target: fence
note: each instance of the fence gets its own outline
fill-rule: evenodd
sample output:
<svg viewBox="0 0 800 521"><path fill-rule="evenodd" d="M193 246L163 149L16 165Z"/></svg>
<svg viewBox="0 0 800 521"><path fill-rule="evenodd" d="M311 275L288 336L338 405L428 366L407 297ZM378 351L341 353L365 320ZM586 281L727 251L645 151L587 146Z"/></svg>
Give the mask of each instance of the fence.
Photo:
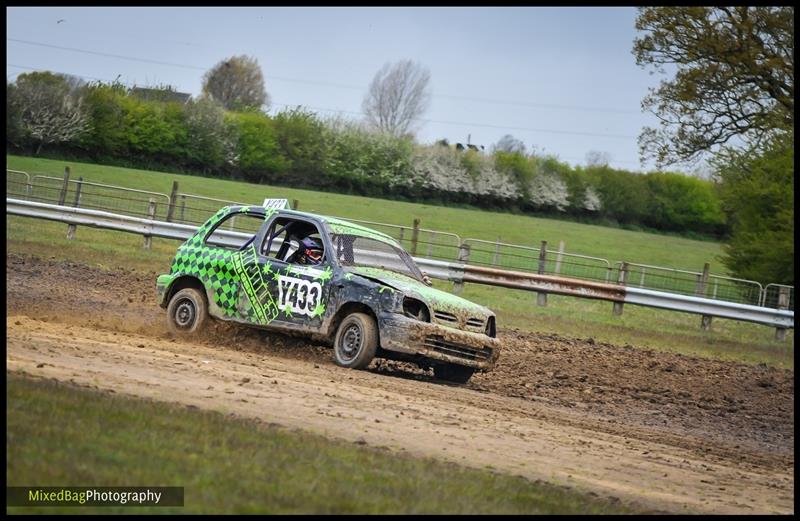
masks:
<svg viewBox="0 0 800 521"><path fill-rule="evenodd" d="M166 218L170 201L169 196L161 193L115 186L80 180L67 180L46 176L37 175L32 178L31 183L32 190L29 199L35 201L99 210L115 212L133 216L158 219L162 220Z"/></svg>
<svg viewBox="0 0 800 521"><path fill-rule="evenodd" d="M415 219L414 225L410 227L406 226L353 219L347 219L348 221L364 225L386 234L394 238L413 256L422 256L427 258L443 260L457 260L461 239L457 234L422 228L419 227L419 220Z"/></svg>
<svg viewBox="0 0 800 521"><path fill-rule="evenodd" d="M202 224L222 207L232 205L238 205L245 206L247 203L218 199L214 198L181 193L175 193L175 207L170 221L186 224ZM228 221L228 229L235 231L253 231L253 222L249 219L237 219L234 217Z"/></svg>
<svg viewBox="0 0 800 521"><path fill-rule="evenodd" d="M31 184L30 176L27 172L7 169L7 195L14 195L20 197L26 197L30 194Z"/></svg>
<svg viewBox="0 0 800 521"><path fill-rule="evenodd" d="M701 297L680 295L599 282L482 267L422 258L413 259L433 277L458 283L470 282L500 287L521 289L540 293L551 293L611 301L617 304L625 303L753 322L776 328L776 337L783 340L788 329L793 327L793 311L721 301ZM7 214L47 219L66 223L70 226L85 225L173 239L185 239L195 232L195 226L113 214L106 212L7 198ZM246 234L224 230L222 235L237 245L248 238Z"/></svg>
<svg viewBox="0 0 800 521"><path fill-rule="evenodd" d="M472 238L461 239L459 235L444 231L421 228L419 218L411 226L347 219L385 233L394 238L413 256L443 261L457 261L465 264L599 282L616 283L644 289L780 309L794 310L794 287L770 284L763 288L758 282L732 278L708 273L708 269L698 272L642 264L618 262L612 266L607 259L565 252L563 241L556 250L543 241L539 247L505 243L499 238L495 241ZM70 179L70 171L67 167L63 178L44 175L31 175L27 172L7 169L7 195L26 200L107 211L125 215L196 225L202 224L222 206L249 204L178 192L177 182L173 183L172 195L92 182ZM232 219L228 228L232 231L252 232L253 222L247 219ZM546 303L541 293L539 303ZM618 304L617 313L623 309Z"/></svg>
<svg viewBox="0 0 800 521"><path fill-rule="evenodd" d="M461 260L476 265L543 274L557 275L586 280L609 282L611 278L611 266L608 260L601 258L563 252L563 241L557 251L547 249L547 243L543 242L539 248L505 243L498 241L493 242L479 239L467 238L463 242L469 249L462 254Z"/></svg>
<svg viewBox="0 0 800 521"><path fill-rule="evenodd" d="M760 305L766 307L778 309L794 309L794 287L777 284L768 284L764 289Z"/></svg>
<svg viewBox="0 0 800 521"><path fill-rule="evenodd" d="M710 274L706 271L699 272L632 263L625 263L625 269L619 261L615 266L615 272L620 273L624 268L625 273L620 274L627 286L692 296L697 296L746 304L759 305L763 290L762 286L758 282Z"/></svg>
<svg viewBox="0 0 800 521"><path fill-rule="evenodd" d="M41 175L30 176L27 172L7 170L7 194L22 198L26 200L108 211L139 217L161 219L166 217L170 200L169 196L161 193L116 186L69 178L68 169L63 178Z"/></svg>

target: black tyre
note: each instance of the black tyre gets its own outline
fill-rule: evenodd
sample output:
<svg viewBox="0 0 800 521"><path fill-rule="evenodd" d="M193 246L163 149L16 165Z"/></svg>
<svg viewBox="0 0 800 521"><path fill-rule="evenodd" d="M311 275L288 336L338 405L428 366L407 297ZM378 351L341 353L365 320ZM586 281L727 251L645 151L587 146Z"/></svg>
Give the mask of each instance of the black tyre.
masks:
<svg viewBox="0 0 800 521"><path fill-rule="evenodd" d="M200 290L193 288L184 288L176 293L171 299L167 308L167 323L169 331L174 335L183 336L190 336L198 333L202 331L208 322L208 315L206 297Z"/></svg>
<svg viewBox="0 0 800 521"><path fill-rule="evenodd" d="M377 325L372 317L363 313L353 313L344 318L338 328L334 342L334 352L336 364L343 367L358 369L366 368L374 358L377 349L378 339Z"/></svg>
<svg viewBox="0 0 800 521"><path fill-rule="evenodd" d="M438 364L434 366L434 374L436 378L456 383L467 383L476 370L474 368L453 364Z"/></svg>

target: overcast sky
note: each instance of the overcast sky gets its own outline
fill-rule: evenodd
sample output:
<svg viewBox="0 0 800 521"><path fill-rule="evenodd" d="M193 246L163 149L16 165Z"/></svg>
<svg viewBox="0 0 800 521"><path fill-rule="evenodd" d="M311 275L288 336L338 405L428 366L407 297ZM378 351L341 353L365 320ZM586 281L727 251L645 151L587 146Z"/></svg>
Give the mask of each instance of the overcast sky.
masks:
<svg viewBox="0 0 800 521"><path fill-rule="evenodd" d="M448 141L490 146L509 133L540 153L554 154L571 164L585 164L588 151L608 153L613 167L649 171L654 165L639 163L637 138L643 125L655 126L655 117L640 110L641 98L662 78L636 66L631 50L635 36L635 8L515 8L100 8L8 7L7 12L7 81L29 70L48 70L108 81L118 78L129 85L149 86L168 83L180 91L199 95L204 72L226 57L243 54L257 58L264 74L274 113L288 106L303 105L323 115L340 113L347 118L361 118L361 102L372 77L384 63L404 59L416 60L430 70L433 96L429 110L417 124L417 139L426 144L445 137Z"/></svg>

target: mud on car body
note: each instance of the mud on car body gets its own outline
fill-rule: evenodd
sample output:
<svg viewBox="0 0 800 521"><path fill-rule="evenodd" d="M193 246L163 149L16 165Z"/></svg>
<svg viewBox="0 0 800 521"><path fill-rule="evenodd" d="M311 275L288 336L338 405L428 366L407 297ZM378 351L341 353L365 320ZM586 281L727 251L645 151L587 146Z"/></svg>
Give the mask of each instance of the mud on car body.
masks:
<svg viewBox="0 0 800 521"><path fill-rule="evenodd" d="M496 317L489 309L429 286L413 260L397 241L382 233L343 220L296 211L252 206L227 206L218 211L178 248L169 273L156 278L159 306L166 308L169 330L180 336L199 332L212 317L288 333L302 334L333 345L336 364L346 367L365 368L376 357L413 362L424 368L432 367L437 378L465 383L476 370L490 370L498 358L500 345L496 337ZM324 248L322 258L314 265L295 263L293 252L310 237Z"/></svg>

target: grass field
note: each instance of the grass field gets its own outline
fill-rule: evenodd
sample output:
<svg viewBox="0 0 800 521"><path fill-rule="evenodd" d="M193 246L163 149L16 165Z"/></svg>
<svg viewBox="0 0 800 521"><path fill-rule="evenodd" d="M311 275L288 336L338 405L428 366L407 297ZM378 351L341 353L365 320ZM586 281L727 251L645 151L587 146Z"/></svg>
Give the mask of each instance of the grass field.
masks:
<svg viewBox="0 0 800 521"><path fill-rule="evenodd" d="M183 486L185 507L7 507L7 513L67 513L71 514L152 513L249 513L285 514L308 513L341 514L463 513L486 514L609 514L634 512L620 503L583 495L571 490L483 470L474 470L430 459L418 459L369 448L226 415L111 394L7 373L7 486Z"/></svg>
<svg viewBox="0 0 800 521"><path fill-rule="evenodd" d="M169 193L173 180L178 180L182 192L224 199L258 202L269 196L300 200L300 209L358 219L409 225L414 218L420 218L424 227L455 232L461 236L495 240L498 235L505 241L534 245L543 239L554 245L563 239L569 252L698 271L706 261L712 262L712 273L725 274L714 259L720 252L720 244L526 216L424 205L242 183L238 182L70 162L73 178L80 175L88 180ZM493 308L498 314L500 327L514 327L530 331L552 332L570 336L712 357L793 368L793 330L788 333L786 343L774 341L774 330L769 327L714 318L711 331L701 331L699 316L627 305L622 316L612 316L610 303L549 295L547 307L537 307L534 293L467 284L462 296ZM79 227L75 241L65 240L66 225L10 216L7 220L7 249L82 262L103 267L123 266L143 271L166 272L177 245L174 241L153 239L153 250L143 250L141 236ZM8 168L59 176L63 172L64 162L7 155ZM437 288L450 289L450 283L435 281Z"/></svg>
<svg viewBox="0 0 800 521"><path fill-rule="evenodd" d="M209 178L80 163L7 155L7 168L61 177L65 166L71 166L71 179L81 176L86 180L170 194L173 181L178 181L181 192L215 198L259 204L267 197L297 199L301 210L340 217L411 226L414 218L419 218L423 228L452 232L462 237L504 242L538 247L544 239L552 248L556 248L562 239L565 243L565 251L608 259L612 262L625 261L697 271L702 270L704 262L711 262L713 274L728 274L717 258L721 253L720 243L695 240L550 219L469 209L453 208L263 185Z"/></svg>

